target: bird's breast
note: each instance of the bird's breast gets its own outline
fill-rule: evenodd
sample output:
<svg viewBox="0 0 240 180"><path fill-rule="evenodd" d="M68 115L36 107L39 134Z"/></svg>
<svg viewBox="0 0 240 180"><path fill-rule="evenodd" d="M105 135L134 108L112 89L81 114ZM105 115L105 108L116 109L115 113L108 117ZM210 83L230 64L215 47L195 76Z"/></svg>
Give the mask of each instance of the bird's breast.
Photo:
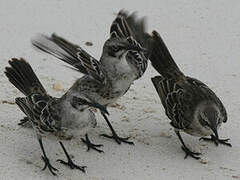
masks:
<svg viewBox="0 0 240 180"><path fill-rule="evenodd" d="M80 110L73 108L69 100L68 102L67 99L63 104L63 110L61 114L62 120L62 126L63 128L72 129L72 130L77 129L80 131L85 128L90 127L95 127L96 125L96 120L95 116L91 110L87 108Z"/></svg>

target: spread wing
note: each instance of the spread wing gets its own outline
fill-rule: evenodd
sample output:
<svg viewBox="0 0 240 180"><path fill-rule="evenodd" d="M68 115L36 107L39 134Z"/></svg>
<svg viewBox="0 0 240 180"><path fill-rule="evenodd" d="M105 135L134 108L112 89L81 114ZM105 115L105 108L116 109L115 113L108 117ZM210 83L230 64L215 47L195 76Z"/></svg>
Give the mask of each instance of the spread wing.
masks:
<svg viewBox="0 0 240 180"><path fill-rule="evenodd" d="M117 16L115 20L113 22L110 28L110 35L113 36L111 35L116 35L118 37L122 38L126 38L134 35L132 34L134 33L132 33L130 28L127 22L126 23L126 19L122 12L123 11L120 11Z"/></svg>
<svg viewBox="0 0 240 180"><path fill-rule="evenodd" d="M165 112L168 117L171 121L172 122L170 124L174 127L178 129L183 129L187 127L190 123L184 116L184 111L186 110L182 107L185 107L183 103L184 103L183 96L184 98L184 90L173 81L175 80L168 79L158 76L155 77L151 79L157 92L165 109Z"/></svg>
<svg viewBox="0 0 240 180"><path fill-rule="evenodd" d="M58 130L56 127L57 127L58 122L60 119L58 116L58 114L51 111L51 108L49 108L50 97L48 96L43 96L39 94L33 94L29 96L24 98L16 98L16 103L19 107L27 116L31 122L34 129L38 131L40 133L48 132L52 132Z"/></svg>
<svg viewBox="0 0 240 180"><path fill-rule="evenodd" d="M150 49L149 45L150 45L149 41L151 38L151 36L147 33L146 26L146 18L137 18L136 12L130 14L126 11L122 10L120 10L116 18L113 22L110 29L110 34L114 33L118 35L120 37L132 37L143 47L148 49L149 50Z"/></svg>
<svg viewBox="0 0 240 180"><path fill-rule="evenodd" d="M143 47L149 50L150 49L148 45L149 43L148 39L150 36L146 33L145 22L144 18L142 18L138 20L135 13L129 15L126 11L121 10L113 22L110 28L110 34L112 38L116 37L123 38L127 38L127 39L131 44L136 45L140 47ZM127 59L128 59L130 63L134 64L134 67L138 68L137 69L138 75L137 79L141 77L143 75L147 68L148 62L147 64L148 58L148 53L139 52L135 51L130 51L127 55Z"/></svg>
<svg viewBox="0 0 240 180"><path fill-rule="evenodd" d="M79 46L74 44L55 34L52 34L51 37L46 36L44 35L40 35L35 38L32 40L32 44L39 49L50 54L67 63L72 66L73 69L85 74L89 75L93 78L101 83L105 83L106 82L106 78L104 69L99 61L98 61L88 53L80 47Z"/></svg>

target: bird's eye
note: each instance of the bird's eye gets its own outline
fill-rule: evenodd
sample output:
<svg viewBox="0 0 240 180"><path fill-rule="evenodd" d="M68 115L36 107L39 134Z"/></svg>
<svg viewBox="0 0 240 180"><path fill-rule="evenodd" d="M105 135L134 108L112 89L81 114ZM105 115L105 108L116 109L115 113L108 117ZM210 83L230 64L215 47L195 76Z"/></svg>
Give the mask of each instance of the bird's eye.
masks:
<svg viewBox="0 0 240 180"><path fill-rule="evenodd" d="M203 121L204 126L209 126L209 125L208 121L203 120L205 121Z"/></svg>
<svg viewBox="0 0 240 180"><path fill-rule="evenodd" d="M209 122L204 119L200 116L199 117L199 122L200 122L202 126L209 126Z"/></svg>
<svg viewBox="0 0 240 180"><path fill-rule="evenodd" d="M118 46L112 46L111 48L113 52L118 52L120 49L120 47Z"/></svg>

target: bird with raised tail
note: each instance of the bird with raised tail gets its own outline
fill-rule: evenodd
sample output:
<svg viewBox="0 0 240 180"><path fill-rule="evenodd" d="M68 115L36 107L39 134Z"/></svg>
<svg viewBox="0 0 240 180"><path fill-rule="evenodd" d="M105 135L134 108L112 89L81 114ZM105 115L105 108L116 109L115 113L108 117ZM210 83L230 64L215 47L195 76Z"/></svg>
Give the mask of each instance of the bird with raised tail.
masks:
<svg viewBox="0 0 240 180"><path fill-rule="evenodd" d="M181 131L189 134L193 136L197 136L204 140L213 141L216 145L220 144L224 144L228 146L232 145L227 141L230 139L220 139L218 133L218 129L223 122L227 123L227 113L222 103L215 93L206 85L200 81L194 78L186 76L181 71L173 59L168 49L159 34L155 31L153 31L151 40L152 46L152 52L150 56L150 60L152 65L161 76L156 76L152 78L152 82L161 100L167 116L171 121L171 125L175 128L175 131L182 144L182 149L186 154L185 159L188 155L198 160L200 153L192 152L185 144L180 134ZM204 136L212 136L209 138Z"/></svg>
<svg viewBox="0 0 240 180"><path fill-rule="evenodd" d="M9 61L10 67L6 67L5 73L11 83L26 96L16 98L16 103L26 116L21 122L21 124L30 123L35 131L43 154L42 159L45 163L44 169L48 168L53 175L56 175L57 169L52 166L42 143L42 135L48 136L46 135L52 134L67 139L79 132L84 131L90 128L94 128L96 125L96 119L94 114L89 107L99 108L104 115L108 113L105 106L103 106L89 99L83 94L79 94L66 93L60 98L56 98L48 95L45 89L31 67L30 64L23 59L18 59L14 58ZM67 152L62 142L60 140L59 142L67 158L67 161L59 160L61 163L68 166L72 169L78 169L85 172L85 166L79 166L74 163ZM99 144L94 146L100 146Z"/></svg>

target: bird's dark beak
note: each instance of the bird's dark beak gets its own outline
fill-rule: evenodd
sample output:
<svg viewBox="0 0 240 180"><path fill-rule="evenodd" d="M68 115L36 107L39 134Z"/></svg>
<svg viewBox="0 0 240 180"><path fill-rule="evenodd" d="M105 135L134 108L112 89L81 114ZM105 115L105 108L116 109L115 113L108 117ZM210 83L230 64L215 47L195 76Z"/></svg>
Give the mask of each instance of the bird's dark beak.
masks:
<svg viewBox="0 0 240 180"><path fill-rule="evenodd" d="M209 127L212 129L212 130L217 140L219 139L218 131L217 130L217 126L215 125L213 125Z"/></svg>
<svg viewBox="0 0 240 180"><path fill-rule="evenodd" d="M109 111L108 113L106 106L104 106L98 103L92 103L91 106L96 108L100 110L102 112L108 115L109 115Z"/></svg>
<svg viewBox="0 0 240 180"><path fill-rule="evenodd" d="M148 52L147 49L140 47L136 45L129 45L125 48L128 50L135 50L135 51L147 53Z"/></svg>

